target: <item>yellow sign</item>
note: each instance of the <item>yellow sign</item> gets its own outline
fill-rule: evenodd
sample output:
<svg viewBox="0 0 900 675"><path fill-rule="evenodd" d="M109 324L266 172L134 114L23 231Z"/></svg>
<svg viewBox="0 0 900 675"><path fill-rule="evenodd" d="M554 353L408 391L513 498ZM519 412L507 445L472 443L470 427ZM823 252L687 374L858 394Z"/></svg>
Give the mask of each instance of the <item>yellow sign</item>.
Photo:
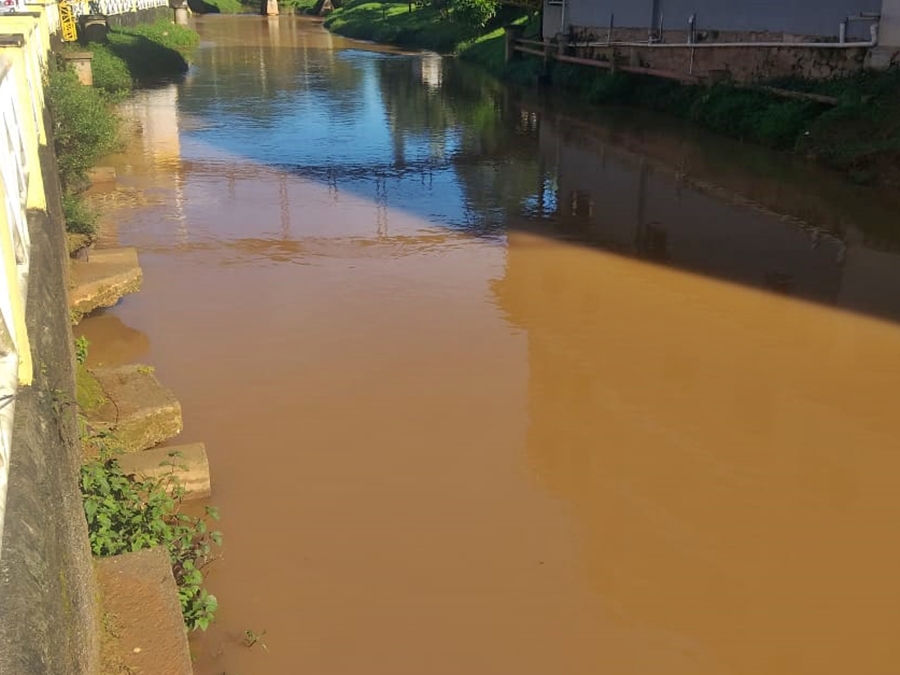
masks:
<svg viewBox="0 0 900 675"><path fill-rule="evenodd" d="M72 9L67 0L59 0L59 10L61 26L62 40L65 42L73 42L77 40L77 27Z"/></svg>

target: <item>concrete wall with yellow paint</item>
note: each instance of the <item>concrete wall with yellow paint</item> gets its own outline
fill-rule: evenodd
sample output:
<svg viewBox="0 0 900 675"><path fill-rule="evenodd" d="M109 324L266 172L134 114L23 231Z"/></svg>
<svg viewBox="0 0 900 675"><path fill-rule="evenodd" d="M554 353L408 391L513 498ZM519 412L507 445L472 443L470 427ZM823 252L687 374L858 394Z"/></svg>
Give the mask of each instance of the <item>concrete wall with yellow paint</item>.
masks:
<svg viewBox="0 0 900 675"><path fill-rule="evenodd" d="M97 592L79 486L81 450L72 402L75 397L73 345L67 299L67 251L59 181L42 81L50 61L51 34L58 29L58 13L40 0L22 14L0 16L0 276L0 587L0 674L33 675L92 675L98 671L99 642Z"/></svg>

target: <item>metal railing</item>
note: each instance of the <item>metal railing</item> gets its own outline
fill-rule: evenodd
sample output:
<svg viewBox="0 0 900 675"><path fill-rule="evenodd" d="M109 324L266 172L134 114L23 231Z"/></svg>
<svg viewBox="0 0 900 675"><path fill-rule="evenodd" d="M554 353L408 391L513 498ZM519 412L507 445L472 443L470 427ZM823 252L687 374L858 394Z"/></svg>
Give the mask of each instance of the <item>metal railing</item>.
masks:
<svg viewBox="0 0 900 675"><path fill-rule="evenodd" d="M77 16L82 16L98 14L107 15L113 15L124 14L152 8L169 6L169 0L82 0L70 2L73 12Z"/></svg>

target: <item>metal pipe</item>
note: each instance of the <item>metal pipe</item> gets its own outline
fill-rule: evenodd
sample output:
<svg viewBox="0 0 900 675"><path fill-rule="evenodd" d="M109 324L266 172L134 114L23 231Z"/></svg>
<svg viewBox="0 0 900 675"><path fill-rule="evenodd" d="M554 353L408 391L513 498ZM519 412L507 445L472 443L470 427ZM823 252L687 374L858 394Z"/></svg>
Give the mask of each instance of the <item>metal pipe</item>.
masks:
<svg viewBox="0 0 900 675"><path fill-rule="evenodd" d="M566 11L568 2L568 0L562 0L561 5L560 31L559 29L560 34L564 34L565 32Z"/></svg>
<svg viewBox="0 0 900 675"><path fill-rule="evenodd" d="M789 47L829 49L872 48L878 46L878 24L873 24L870 29L871 37L870 41L855 41L842 43L836 42L745 42L719 43L670 43L649 45L643 42L613 42L609 46L622 46L658 48L683 48L687 47L704 49L719 48L743 48L747 47L768 48ZM607 46L603 43L594 42L583 45L589 47Z"/></svg>

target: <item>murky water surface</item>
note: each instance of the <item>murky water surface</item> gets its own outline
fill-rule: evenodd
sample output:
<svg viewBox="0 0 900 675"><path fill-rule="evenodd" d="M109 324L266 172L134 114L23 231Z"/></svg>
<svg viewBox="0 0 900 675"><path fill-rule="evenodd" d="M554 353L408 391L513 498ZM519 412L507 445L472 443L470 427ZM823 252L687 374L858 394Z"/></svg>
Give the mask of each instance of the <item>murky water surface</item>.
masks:
<svg viewBox="0 0 900 675"><path fill-rule="evenodd" d="M212 17L196 23L205 43L185 83L140 94L124 107L137 128L128 152L116 158L120 190L104 194L108 239L140 248L145 290L82 325L98 362L148 361L183 402L186 440L207 442L226 541L225 557L211 568L210 584L222 605L217 625L193 643L198 673L357 675L830 674L893 675L900 671L900 260L896 253L898 204L782 157L678 129L656 117L550 107L435 56L398 54L330 36L314 23L293 18ZM265 634L266 651L240 644L247 629Z"/></svg>

